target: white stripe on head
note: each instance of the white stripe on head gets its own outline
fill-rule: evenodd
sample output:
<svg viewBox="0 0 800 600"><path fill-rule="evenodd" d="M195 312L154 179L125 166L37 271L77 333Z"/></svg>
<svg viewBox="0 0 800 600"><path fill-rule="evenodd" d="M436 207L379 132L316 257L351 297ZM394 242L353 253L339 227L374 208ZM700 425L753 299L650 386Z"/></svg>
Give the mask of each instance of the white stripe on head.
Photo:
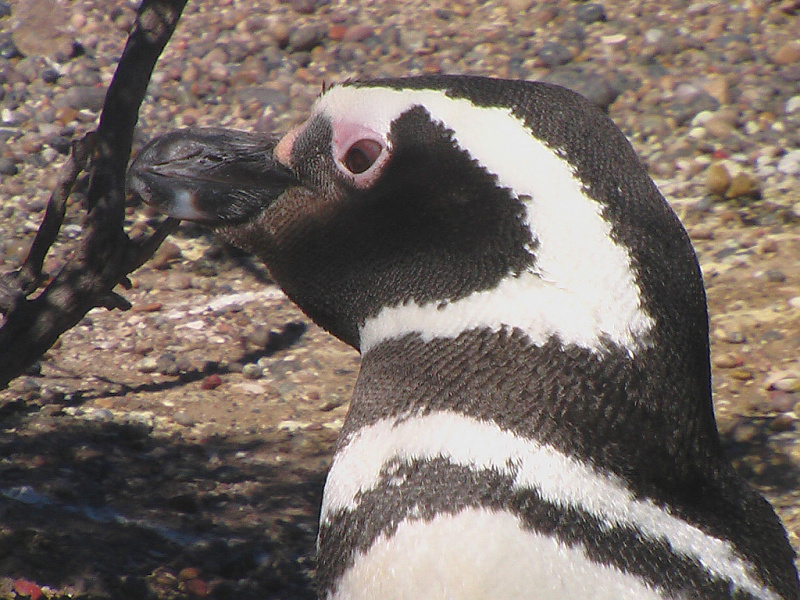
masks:
<svg viewBox="0 0 800 600"><path fill-rule="evenodd" d="M763 599L777 600L778 596L763 586L752 574L752 566L737 555L730 543L707 534L647 500L637 500L622 481L613 476L601 474L586 464L533 440L522 438L491 423L448 411L443 411L417 417L384 419L355 432L335 456L325 485L321 519L325 524L336 511L358 509L360 495L378 486L387 467L398 462L444 458L456 465L479 469L493 469L514 479L514 489L535 489L544 500L558 506L580 510L611 526L636 528L648 539L666 541L673 551L695 560L714 576L732 581L737 588Z"/></svg>
<svg viewBox="0 0 800 600"><path fill-rule="evenodd" d="M429 521L402 521L392 537L381 536L365 553L357 553L354 564L337 583L336 591L328 596L329 600L481 600L493 598L508 600L529 600L534 592L539 600L560 600L571 598L599 600L656 600L664 597L638 577L590 560L581 549L567 547L553 538L522 529L514 516L508 513L494 513L481 509L469 509L454 515L439 515Z"/></svg>
<svg viewBox="0 0 800 600"><path fill-rule="evenodd" d="M508 277L494 289L476 293L441 308L436 301L420 305L414 302L383 308L377 316L366 321L359 334L362 354L384 340L416 332L426 340L442 336L453 336L467 329L487 327L497 331L505 325L522 330L537 345L557 334L564 343L599 351L605 338L632 353L643 346L654 321L642 307L641 292L635 279L628 250L612 240L610 223L602 217L603 206L588 196L569 162L539 140L508 108L475 106L469 100L450 98L442 91L341 86L333 88L318 100L314 113L327 115L334 122L355 122L369 127L387 139L393 120L415 106L423 106L435 120L454 132L454 141L495 176L499 185L509 189L525 202L526 223L537 242L535 271Z"/></svg>

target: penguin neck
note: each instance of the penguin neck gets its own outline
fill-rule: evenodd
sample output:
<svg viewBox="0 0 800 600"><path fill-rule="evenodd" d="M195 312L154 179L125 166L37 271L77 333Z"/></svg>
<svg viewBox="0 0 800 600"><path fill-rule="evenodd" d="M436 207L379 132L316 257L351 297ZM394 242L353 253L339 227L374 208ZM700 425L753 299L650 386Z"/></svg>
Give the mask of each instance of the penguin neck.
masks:
<svg viewBox="0 0 800 600"><path fill-rule="evenodd" d="M707 387L674 371L683 367L649 349L634 357L622 349L595 352L553 339L536 346L519 330L470 329L458 335L425 340L417 333L385 340L365 352L342 439L361 428L383 420L403 420L441 412L493 424L515 436L540 442L626 479L651 478L651 485L644 486L643 492L684 485L687 480L698 478L698 464L721 456L713 415L708 412Z"/></svg>

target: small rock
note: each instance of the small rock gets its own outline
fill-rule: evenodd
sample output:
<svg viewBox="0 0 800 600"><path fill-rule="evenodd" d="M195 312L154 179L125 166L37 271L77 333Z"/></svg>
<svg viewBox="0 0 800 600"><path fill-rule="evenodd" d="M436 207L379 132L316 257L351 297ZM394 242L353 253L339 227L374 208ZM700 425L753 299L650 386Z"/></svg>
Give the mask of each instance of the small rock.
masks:
<svg viewBox="0 0 800 600"><path fill-rule="evenodd" d="M292 0L291 5L293 10L300 14L312 14L316 10L317 6L315 0Z"/></svg>
<svg viewBox="0 0 800 600"><path fill-rule="evenodd" d="M513 11L522 13L530 10L535 3L535 0L506 0L508 5Z"/></svg>
<svg viewBox="0 0 800 600"><path fill-rule="evenodd" d="M215 389L220 386L223 382L221 377L217 374L212 374L205 377L201 385L201 389L206 390L211 390Z"/></svg>
<svg viewBox="0 0 800 600"><path fill-rule="evenodd" d="M575 18L582 23L589 24L597 22L604 22L608 20L603 5L598 3L588 3L586 4L580 4L575 11Z"/></svg>
<svg viewBox="0 0 800 600"><path fill-rule="evenodd" d="M758 182L752 177L744 173L740 173L733 177L725 195L726 199L749 198L760 198L760 190Z"/></svg>
<svg viewBox="0 0 800 600"><path fill-rule="evenodd" d="M788 412L794 410L798 402L798 397L794 394L777 391L769 392L769 403L770 409L776 412Z"/></svg>
<svg viewBox="0 0 800 600"><path fill-rule="evenodd" d="M189 414L184 411L178 411L172 415L172 420L176 423L183 426L190 427L195 425L195 421Z"/></svg>
<svg viewBox="0 0 800 600"><path fill-rule="evenodd" d="M782 392L793 393L800 392L800 378L787 377L776 381L771 384L771 389L777 390Z"/></svg>
<svg viewBox="0 0 800 600"><path fill-rule="evenodd" d="M729 343L738 344L746 343L746 336L741 330L734 328L726 329L728 328L718 328L715 332L715 336L721 341Z"/></svg>
<svg viewBox="0 0 800 600"><path fill-rule="evenodd" d="M758 436L758 432L755 427L748 423L743 423L734 426L731 432L732 440L738 443L746 443L754 441Z"/></svg>
<svg viewBox="0 0 800 600"><path fill-rule="evenodd" d="M704 124L704 128L708 135L717 139L724 139L730 136L735 131L735 127L725 119L715 118L711 118Z"/></svg>
<svg viewBox="0 0 800 600"><path fill-rule="evenodd" d="M728 372L731 378L741 381L748 381L753 379L754 375L752 371L748 369L744 368L733 368Z"/></svg>
<svg viewBox="0 0 800 600"><path fill-rule="evenodd" d="M800 42L793 41L786 44L776 51L771 57L773 63L780 66L788 66L800 62Z"/></svg>
<svg viewBox="0 0 800 600"><path fill-rule="evenodd" d="M786 280L786 276L784 272L778 269L770 269L765 272L766 277L769 282L777 283L781 283Z"/></svg>
<svg viewBox="0 0 800 600"><path fill-rule="evenodd" d="M175 375L179 373L179 368L176 362L176 356L171 353L165 353L158 357L156 364L156 369L160 374L169 375Z"/></svg>
<svg viewBox="0 0 800 600"><path fill-rule="evenodd" d="M709 167L706 173L706 185L709 192L714 195L719 196L724 196L731 184L731 178L726 167L722 164L718 163L712 163Z"/></svg>
<svg viewBox="0 0 800 600"><path fill-rule="evenodd" d="M727 79L724 77L714 77L705 84L703 88L709 95L717 100L721 104L728 104L730 101L730 86Z"/></svg>
<svg viewBox="0 0 800 600"><path fill-rule="evenodd" d="M619 97L619 90L605 78L596 73L584 72L570 67L555 69L541 78L540 81L560 85L580 94L600 109L607 111L612 103Z"/></svg>
<svg viewBox="0 0 800 600"><path fill-rule="evenodd" d="M270 35L277 46L281 48L285 48L288 46L292 30L284 23L276 23L270 30Z"/></svg>
<svg viewBox="0 0 800 600"><path fill-rule="evenodd" d="M161 270L167 269L171 263L182 258L182 254L180 248L175 244L167 240L166 242L162 243L149 263L154 269Z"/></svg>
<svg viewBox="0 0 800 600"><path fill-rule="evenodd" d="M757 249L758 253L763 254L773 254L778 252L778 243L774 239L770 238L763 238L758 242Z"/></svg>
<svg viewBox="0 0 800 600"><path fill-rule="evenodd" d="M324 35L323 30L316 26L302 26L292 31L289 37L287 49L291 52L306 52L311 50L322 42Z"/></svg>
<svg viewBox="0 0 800 600"><path fill-rule="evenodd" d="M263 375L263 368L256 363L248 363L243 366L242 373L246 378L255 380L256 379L260 379Z"/></svg>
<svg viewBox="0 0 800 600"><path fill-rule="evenodd" d="M152 356L147 356L142 359L136 363L136 368L139 372L146 373L151 373L155 372L158 368L158 362L156 358Z"/></svg>
<svg viewBox="0 0 800 600"><path fill-rule="evenodd" d="M563 45L558 43L547 43L540 48L537 55L544 65L551 68L563 65L568 63L573 59L573 55L570 49Z"/></svg>
<svg viewBox="0 0 800 600"><path fill-rule="evenodd" d="M94 112L98 112L102 109L106 94L106 89L101 87L85 86L73 86L60 96L55 99L53 103L56 108L70 108L76 110L81 110L86 109Z"/></svg>
<svg viewBox="0 0 800 600"><path fill-rule="evenodd" d="M14 591L21 596L27 597L31 600L39 600L43 595L43 591L41 587L33 582L25 579L17 579L13 581Z"/></svg>
<svg viewBox="0 0 800 600"><path fill-rule="evenodd" d="M175 290L189 290L192 286L192 279L188 274L175 272L177 273L171 273L167 279L166 284L168 288Z"/></svg>
<svg viewBox="0 0 800 600"><path fill-rule="evenodd" d="M410 53L416 53L421 51L425 48L427 41L427 36L424 31L412 29L404 29L400 31L400 44Z"/></svg>
<svg viewBox="0 0 800 600"><path fill-rule="evenodd" d="M785 105L784 110L786 114L792 114L796 112L800 112L800 95L794 96L788 100L787 100Z"/></svg>
<svg viewBox="0 0 800 600"><path fill-rule="evenodd" d="M84 417L88 420L100 422L111 422L114 416L111 410L103 408L92 407L85 410Z"/></svg>
<svg viewBox="0 0 800 600"><path fill-rule="evenodd" d="M800 150L794 150L787 153L778 160L777 167L778 171L787 175L800 175Z"/></svg>
<svg viewBox="0 0 800 600"><path fill-rule="evenodd" d="M18 168L12 160L8 158L4 157L0 157L0 175L7 176L14 176L19 172Z"/></svg>
<svg viewBox="0 0 800 600"><path fill-rule="evenodd" d="M770 429L777 432L782 432L789 431L794 429L796 420L795 417L789 414L781 414L774 418L770 423Z"/></svg>
<svg viewBox="0 0 800 600"><path fill-rule="evenodd" d="M339 41L343 40L349 28L344 25L336 23L331 25L328 30L328 39L335 41Z"/></svg>
<svg viewBox="0 0 800 600"><path fill-rule="evenodd" d="M618 46L624 44L628 39L626 35L621 33L601 36L600 41L604 44L612 46Z"/></svg>
<svg viewBox="0 0 800 600"><path fill-rule="evenodd" d="M713 362L714 366L725 369L740 367L744 364L744 360L738 355L731 353L726 353L715 358Z"/></svg>
<svg viewBox="0 0 800 600"><path fill-rule="evenodd" d="M365 25L356 25L347 29L347 30L343 37L343 41L348 42L361 42L373 36L374 32L373 28Z"/></svg>

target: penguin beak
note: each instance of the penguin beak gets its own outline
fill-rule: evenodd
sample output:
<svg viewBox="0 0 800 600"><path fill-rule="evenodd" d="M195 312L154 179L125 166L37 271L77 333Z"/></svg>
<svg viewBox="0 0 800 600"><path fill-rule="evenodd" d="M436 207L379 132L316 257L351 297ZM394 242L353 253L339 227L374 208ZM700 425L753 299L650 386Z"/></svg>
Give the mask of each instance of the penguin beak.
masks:
<svg viewBox="0 0 800 600"><path fill-rule="evenodd" d="M130 166L127 183L130 191L142 198L144 202L175 218L195 221L214 226L234 225L250 221L268 207L289 188L300 184L294 173L274 157L278 138L262 134L216 128L173 131L151 140L142 150Z"/></svg>

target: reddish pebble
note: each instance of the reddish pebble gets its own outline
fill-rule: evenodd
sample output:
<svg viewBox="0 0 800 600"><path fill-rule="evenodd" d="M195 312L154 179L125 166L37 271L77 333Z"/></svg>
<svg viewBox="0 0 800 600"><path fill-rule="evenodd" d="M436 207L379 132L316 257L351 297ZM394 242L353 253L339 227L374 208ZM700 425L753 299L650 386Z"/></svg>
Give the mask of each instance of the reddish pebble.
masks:
<svg viewBox="0 0 800 600"><path fill-rule="evenodd" d="M134 305L132 309L134 313L135 312L157 312L161 310L164 304L156 302L151 303Z"/></svg>
<svg viewBox="0 0 800 600"><path fill-rule="evenodd" d="M200 575L200 570L194 567L186 567L179 572L179 579L184 581L193 579L197 579Z"/></svg>
<svg viewBox="0 0 800 600"><path fill-rule="evenodd" d="M331 26L328 31L328 35L329 39L336 41L342 40L345 36L348 30L346 26L338 24Z"/></svg>
<svg viewBox="0 0 800 600"><path fill-rule="evenodd" d="M206 390L210 390L214 389L218 387L222 384L222 378L217 374L213 374L206 377L203 381L201 385L202 389Z"/></svg>
<svg viewBox="0 0 800 600"><path fill-rule="evenodd" d="M31 600L37 600L42 597L43 593L40 587L33 582L23 579L18 579L14 581L14 590L17 594L31 598Z"/></svg>
<svg viewBox="0 0 800 600"><path fill-rule="evenodd" d="M209 591L209 586L204 580L197 578L184 582L185 587L190 596L203 598L207 596Z"/></svg>
<svg viewBox="0 0 800 600"><path fill-rule="evenodd" d="M371 27L363 25L356 25L348 28L344 36L343 40L347 42L361 42L367 39L373 35L373 30Z"/></svg>
<svg viewBox="0 0 800 600"><path fill-rule="evenodd" d="M722 149L718 149L713 151L712 156L715 159L726 159L730 157L730 154L726 151Z"/></svg>

